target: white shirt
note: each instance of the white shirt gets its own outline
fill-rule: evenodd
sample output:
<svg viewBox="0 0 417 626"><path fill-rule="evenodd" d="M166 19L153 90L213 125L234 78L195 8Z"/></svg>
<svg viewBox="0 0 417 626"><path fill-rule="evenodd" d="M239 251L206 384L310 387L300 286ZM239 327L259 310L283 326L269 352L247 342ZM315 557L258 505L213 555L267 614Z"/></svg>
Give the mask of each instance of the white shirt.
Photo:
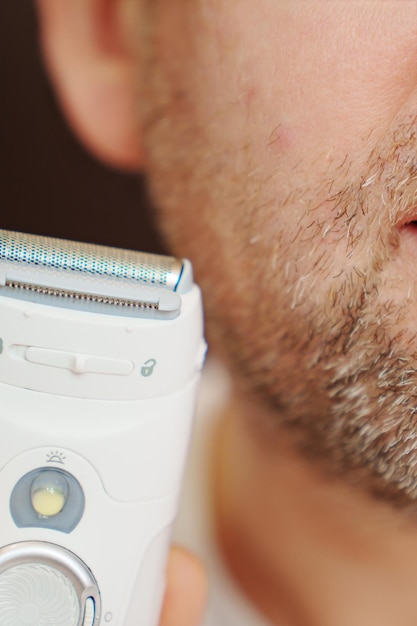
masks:
<svg viewBox="0 0 417 626"><path fill-rule="evenodd" d="M188 548L200 557L205 565L209 576L209 598L207 614L202 626L269 626L246 599L228 574L215 543L211 525L211 513L208 495L209 483L209 450L217 417L227 401L229 386L227 374L217 363L209 362L206 366L201 387L197 413L197 420L188 463L185 474L184 489L174 536L175 542Z"/></svg>

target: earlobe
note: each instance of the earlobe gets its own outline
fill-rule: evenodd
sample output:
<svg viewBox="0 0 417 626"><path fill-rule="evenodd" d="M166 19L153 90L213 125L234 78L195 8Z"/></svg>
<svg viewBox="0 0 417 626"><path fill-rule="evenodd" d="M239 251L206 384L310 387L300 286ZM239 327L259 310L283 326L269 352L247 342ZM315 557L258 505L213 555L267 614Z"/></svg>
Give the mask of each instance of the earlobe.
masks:
<svg viewBox="0 0 417 626"><path fill-rule="evenodd" d="M47 66L59 100L70 124L86 147L100 159L112 165L125 169L138 170L142 164L141 135L137 97L138 59L126 26L125 4L132 0L38 0L42 46ZM129 18L134 19L132 13Z"/></svg>

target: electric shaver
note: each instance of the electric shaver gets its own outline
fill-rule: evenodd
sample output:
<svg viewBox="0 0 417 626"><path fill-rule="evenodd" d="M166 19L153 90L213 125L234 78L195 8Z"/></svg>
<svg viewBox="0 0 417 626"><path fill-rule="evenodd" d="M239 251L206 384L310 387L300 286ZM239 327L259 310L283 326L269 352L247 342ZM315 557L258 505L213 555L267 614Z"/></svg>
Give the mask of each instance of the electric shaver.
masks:
<svg viewBox="0 0 417 626"><path fill-rule="evenodd" d="M157 626L164 589L165 564L192 424L197 385L206 352L200 291L193 281L191 263L167 257L4 231L0 233L0 626Z"/></svg>

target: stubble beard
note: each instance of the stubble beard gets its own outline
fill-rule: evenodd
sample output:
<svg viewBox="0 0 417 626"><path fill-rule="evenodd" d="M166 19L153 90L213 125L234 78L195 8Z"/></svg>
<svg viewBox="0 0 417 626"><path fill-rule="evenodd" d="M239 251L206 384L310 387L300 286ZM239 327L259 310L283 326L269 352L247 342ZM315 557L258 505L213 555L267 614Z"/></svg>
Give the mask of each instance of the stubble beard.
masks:
<svg viewBox="0 0 417 626"><path fill-rule="evenodd" d="M225 159L222 147L213 147L201 124L193 126L192 116L184 105L184 94L172 94L162 80L150 78L144 91L150 182L159 211L161 227L176 254L191 257L204 294L208 332L214 346L226 355L240 387L265 407L268 424L258 414L255 418L261 431L289 432L300 451L328 476L350 482L362 490L404 510L417 513L417 340L412 323L417 300L399 275L395 276L395 262L401 247L400 218L415 202L416 156L415 119L400 122L384 144L374 147L361 173L351 177L349 157L331 171L314 192L299 188L285 200L272 190L271 179L251 176L249 164L238 172L227 166L234 158ZM297 214L291 229L283 229L273 216L290 209L296 196L307 208ZM158 76L158 68L152 61L149 76Z"/></svg>
<svg viewBox="0 0 417 626"><path fill-rule="evenodd" d="M343 198L330 220L314 222L314 210L306 210L293 237L276 229L273 236L246 246L248 281L242 280L242 288L233 290L230 284L228 308L224 306L225 299L214 298L209 305L209 316L213 322L215 339L229 358L240 390L256 399L266 409L251 416L251 426L260 433L260 440L270 447L284 429L305 458L310 459L321 472L330 479L342 479L360 490L413 515L417 513L417 344L415 321L417 301L402 276L397 274L396 260L402 244L400 231L395 225L415 194L393 186L388 194L391 202L386 211L376 211L375 201L387 187L387 161L378 159L379 173L369 191L351 184L341 192ZM413 155L397 173L399 179L415 179L415 163ZM345 253L343 262L335 260L335 249L342 240ZM207 292L219 290L210 275L206 277ZM271 254L273 238L279 240L278 250ZM261 224L257 229L265 233L266 227ZM203 283L208 272L202 268ZM369 170L375 172L375 162ZM311 267L306 269L306 257Z"/></svg>

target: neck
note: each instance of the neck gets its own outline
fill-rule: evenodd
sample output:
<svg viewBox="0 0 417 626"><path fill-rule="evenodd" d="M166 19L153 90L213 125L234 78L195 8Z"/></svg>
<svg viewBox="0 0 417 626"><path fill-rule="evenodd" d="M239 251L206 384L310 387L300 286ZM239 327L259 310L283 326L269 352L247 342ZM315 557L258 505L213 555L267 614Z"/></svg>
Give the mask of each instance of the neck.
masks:
<svg viewBox="0 0 417 626"><path fill-rule="evenodd" d="M417 587L417 522L405 519L401 514L341 483L325 479L291 450L291 446L280 437L280 441L269 445L254 436L242 414L241 406L236 405L224 418L219 429L214 496L219 544L230 572L247 595L273 625L280 626L334 626L342 623L347 626L407 624L417 624L417 605L415 598Z"/></svg>

